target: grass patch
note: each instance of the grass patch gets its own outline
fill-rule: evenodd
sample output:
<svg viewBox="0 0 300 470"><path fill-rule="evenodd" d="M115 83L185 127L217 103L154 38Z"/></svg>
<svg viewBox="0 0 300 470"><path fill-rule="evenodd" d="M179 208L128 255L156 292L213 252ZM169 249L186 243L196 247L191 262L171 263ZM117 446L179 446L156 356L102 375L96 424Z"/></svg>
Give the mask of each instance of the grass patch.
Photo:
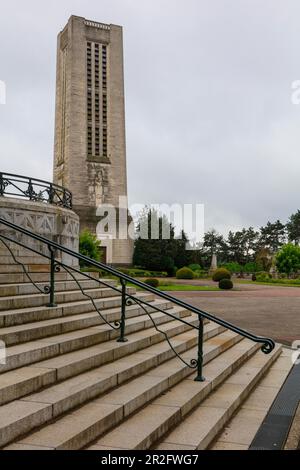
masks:
<svg viewBox="0 0 300 470"><path fill-rule="evenodd" d="M187 285L177 284L174 284L170 285L163 285L158 287L159 290L164 291L219 291L221 290L217 287L211 286L199 286Z"/></svg>
<svg viewBox="0 0 300 470"><path fill-rule="evenodd" d="M286 281L282 282L282 280L276 280L276 282L274 282L274 280L270 282L266 281L256 281L246 280L238 279L240 280L235 280L236 283L245 284L263 285L275 287L277 286L282 287L300 287L300 285L299 280L297 284L291 280L291 282Z"/></svg>
<svg viewBox="0 0 300 470"><path fill-rule="evenodd" d="M161 291L219 291L221 290L217 287L211 286L199 286L187 285L171 283L170 284L164 283L162 283L157 289ZM127 283L127 286L131 286L136 288L136 290L143 290L143 289L137 286L136 286L132 283Z"/></svg>

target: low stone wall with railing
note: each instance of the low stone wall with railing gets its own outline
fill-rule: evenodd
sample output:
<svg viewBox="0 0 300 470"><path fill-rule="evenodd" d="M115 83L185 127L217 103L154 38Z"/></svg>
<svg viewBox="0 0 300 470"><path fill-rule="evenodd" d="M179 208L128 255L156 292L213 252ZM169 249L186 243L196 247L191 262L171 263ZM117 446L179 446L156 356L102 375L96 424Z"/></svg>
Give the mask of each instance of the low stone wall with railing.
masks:
<svg viewBox="0 0 300 470"><path fill-rule="evenodd" d="M77 252L79 247L79 218L72 210L54 205L41 202L28 201L21 199L9 197L0 197L0 217L53 241L65 247ZM47 259L10 242L6 242L12 249L17 261L21 262L32 271L43 271L48 270L48 264ZM2 235L6 235L12 238L18 237L18 240L30 248L49 255L49 253L46 246L40 246L38 242L21 234L17 234L8 228L1 226L0 231ZM3 273L6 267L16 262L12 256L0 240L0 268ZM58 253L57 256L61 261L69 265L73 265L79 262L74 258L69 256L65 253Z"/></svg>

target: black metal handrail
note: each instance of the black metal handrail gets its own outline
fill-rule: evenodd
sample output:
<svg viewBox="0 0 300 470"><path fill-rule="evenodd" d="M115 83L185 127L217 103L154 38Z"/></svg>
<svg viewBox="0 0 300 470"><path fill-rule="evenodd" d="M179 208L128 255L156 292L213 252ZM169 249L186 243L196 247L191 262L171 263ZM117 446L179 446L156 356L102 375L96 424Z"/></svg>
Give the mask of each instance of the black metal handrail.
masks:
<svg viewBox="0 0 300 470"><path fill-rule="evenodd" d="M25 198L31 201L42 202L70 209L72 209L72 194L68 189L50 182L30 177L0 172L0 196L9 196Z"/></svg>
<svg viewBox="0 0 300 470"><path fill-rule="evenodd" d="M51 267L50 274L50 285L44 287L43 292L50 295L49 307L55 307L55 274L62 268L66 271L79 286L83 294L87 296L91 301L95 309L99 314L105 323L109 325L114 329L120 329L120 335L117 341L122 342L128 341L125 336L126 316L126 307L134 303L138 304L151 319L156 330L163 334L168 342L174 353L188 366L192 368L197 368L197 374L196 381L203 381L202 369L203 363L203 339L204 319L209 320L238 334L255 342L262 344L261 351L268 355L274 348L275 344L272 339L255 335L226 321L170 295L125 274L108 265L101 263L50 240L34 233L13 223L0 218L0 224L40 242L48 247L49 251L48 255L25 245L18 239L14 239L6 234L0 234L0 239L11 253L18 264L23 264L16 260L8 244L2 241L5 240L14 243L42 256L48 259ZM172 345L166 333L158 328L151 316L151 313L148 309L163 313L193 328L198 330L198 358L191 360L189 364L178 354ZM84 277L91 279L116 291L120 294L122 299L121 310L121 318L112 325L103 315L90 295L85 293L78 280L72 272L79 274ZM198 315L199 325L197 326L162 309L135 295L128 293L126 287L127 282L135 286L152 293L159 297ZM119 279L122 288L109 285L105 281L96 279L88 274L79 270L73 266L68 265L55 258L56 251L62 252L80 260L90 266L93 266ZM24 271L32 283L35 284L32 280L24 266Z"/></svg>

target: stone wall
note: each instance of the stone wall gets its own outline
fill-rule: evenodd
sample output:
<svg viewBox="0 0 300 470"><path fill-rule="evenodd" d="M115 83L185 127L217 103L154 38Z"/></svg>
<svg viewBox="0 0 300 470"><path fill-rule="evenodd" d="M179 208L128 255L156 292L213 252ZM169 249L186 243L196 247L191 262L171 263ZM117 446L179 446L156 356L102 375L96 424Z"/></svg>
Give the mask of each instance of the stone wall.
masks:
<svg viewBox="0 0 300 470"><path fill-rule="evenodd" d="M74 251L78 252L79 244L79 218L73 211L48 204L22 200L14 198L0 197L0 217L46 238L56 242ZM10 243L17 260L31 267L33 271L46 270L49 263L47 259L21 247L14 243ZM49 254L48 248L43 244L31 238L15 232L7 227L0 224L0 233L20 241L29 247L33 248L39 253ZM15 264L14 259L0 240L0 265L4 265ZM78 266L78 260L64 253L60 252L55 256L67 265Z"/></svg>

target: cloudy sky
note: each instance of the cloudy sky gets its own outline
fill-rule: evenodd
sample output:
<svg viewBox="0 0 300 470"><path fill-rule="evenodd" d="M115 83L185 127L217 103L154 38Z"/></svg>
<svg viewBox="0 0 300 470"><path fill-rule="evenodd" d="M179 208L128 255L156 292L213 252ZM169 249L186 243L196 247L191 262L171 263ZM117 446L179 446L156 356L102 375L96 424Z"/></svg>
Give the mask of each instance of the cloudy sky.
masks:
<svg viewBox="0 0 300 470"><path fill-rule="evenodd" d="M205 203L206 229L213 227L222 232L251 225L258 226L279 218L285 221L291 213L300 208L300 105L291 104L292 82L300 79L300 2L296 0L95 0L8 1L0 0L0 79L7 85L7 105L0 105L0 149L1 171L52 179L53 133L54 123L56 36L72 14L103 22L123 25L124 31L128 173L130 203Z"/></svg>

